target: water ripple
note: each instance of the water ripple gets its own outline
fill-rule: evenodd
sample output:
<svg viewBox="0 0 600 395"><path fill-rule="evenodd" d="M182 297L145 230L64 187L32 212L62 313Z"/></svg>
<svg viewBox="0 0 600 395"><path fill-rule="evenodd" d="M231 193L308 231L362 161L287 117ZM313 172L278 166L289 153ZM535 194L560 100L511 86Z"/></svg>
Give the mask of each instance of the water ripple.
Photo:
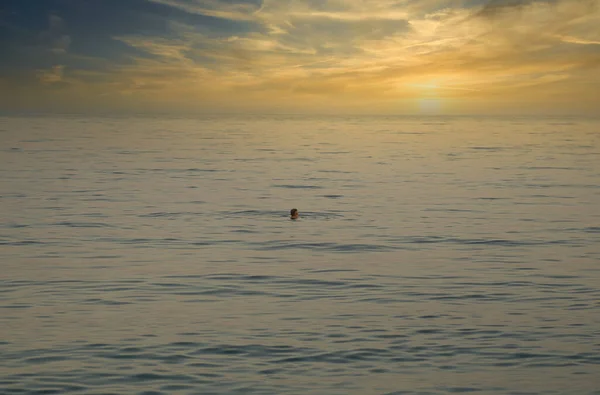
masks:
<svg viewBox="0 0 600 395"><path fill-rule="evenodd" d="M598 156L597 122L570 118L566 135L557 119L527 119L383 117L210 117L201 119L41 117L0 118L5 144L3 163L0 293L0 394L196 394L369 395L475 393L564 395L598 393L600 306ZM300 220L289 221L290 208L299 208Z"/></svg>

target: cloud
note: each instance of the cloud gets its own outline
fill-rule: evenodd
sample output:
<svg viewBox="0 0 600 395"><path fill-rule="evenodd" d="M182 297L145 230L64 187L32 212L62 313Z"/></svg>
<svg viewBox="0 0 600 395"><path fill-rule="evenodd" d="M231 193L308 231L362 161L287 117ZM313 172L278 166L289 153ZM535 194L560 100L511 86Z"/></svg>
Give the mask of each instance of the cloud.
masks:
<svg viewBox="0 0 600 395"><path fill-rule="evenodd" d="M559 36L559 37L563 42L584 45L600 45L600 40L592 40L586 39L570 36Z"/></svg>
<svg viewBox="0 0 600 395"><path fill-rule="evenodd" d="M146 80L148 85L155 78L169 81L169 85L189 97L202 96L199 92L225 96L228 92L241 100L257 97L273 101L307 101L319 98L329 103L360 102L366 99L392 101L431 94L419 87L433 82L439 87L434 91L439 97L470 99L496 97L542 99L547 87L572 79L579 68L595 64L597 52L583 53L577 49L584 42L592 42L598 15L597 10L585 3L564 0L556 2L506 2L480 8L449 8L437 1L435 11L428 13L408 2L401 8L398 2L375 2L354 1L340 2L273 1L265 0L260 8L236 3L226 5L219 15L250 20L262 25L266 29L215 40L180 25L177 40L126 41L131 45L162 57L161 65L146 62L130 74ZM169 67L179 70L181 78L169 77ZM204 13L210 4L203 2L203 6L194 8L194 12ZM210 2L211 13L216 16L218 2ZM577 32L577 44L569 39L568 32ZM152 69L164 71L159 74L147 73ZM186 86L186 80L198 88Z"/></svg>
<svg viewBox="0 0 600 395"><path fill-rule="evenodd" d="M39 80L42 84L55 84L63 81L64 69L64 65L57 65L48 70L40 70L36 73Z"/></svg>
<svg viewBox="0 0 600 395"><path fill-rule="evenodd" d="M559 97L558 93L590 98L598 97L591 91L598 88L600 61L600 37L597 27L600 22L599 0L495 1L483 4L469 0L267 0L259 1L227 0L149 0L155 7L162 7L153 20L163 22L164 33L145 29L122 29L110 36L112 44L122 45L120 58L97 57L92 61L77 52L66 29L67 21L52 13L43 40L50 53L61 60L37 69L36 77L44 86L67 82L74 95L92 94L122 105L124 100L137 106L193 107L199 105L277 108L284 105L312 108L387 104L391 109L399 101L420 99L434 95L441 99L456 100L469 104L496 100L546 103Z"/></svg>
<svg viewBox="0 0 600 395"><path fill-rule="evenodd" d="M71 37L65 33L64 20L59 16L51 13L48 17L48 29L44 31L40 34L40 43L51 52L57 54L63 54L68 52L71 42Z"/></svg>
<svg viewBox="0 0 600 395"><path fill-rule="evenodd" d="M552 0L491 0L481 8L475 15L479 17L492 18L500 16L504 14L511 13L517 10L523 9L537 3L543 3L547 4L552 2Z"/></svg>
<svg viewBox="0 0 600 395"><path fill-rule="evenodd" d="M261 9L260 2L246 1L232 1L204 0L149 0L155 3L161 4L177 8L189 13L197 14L232 20L236 20L241 21L254 19L253 14Z"/></svg>

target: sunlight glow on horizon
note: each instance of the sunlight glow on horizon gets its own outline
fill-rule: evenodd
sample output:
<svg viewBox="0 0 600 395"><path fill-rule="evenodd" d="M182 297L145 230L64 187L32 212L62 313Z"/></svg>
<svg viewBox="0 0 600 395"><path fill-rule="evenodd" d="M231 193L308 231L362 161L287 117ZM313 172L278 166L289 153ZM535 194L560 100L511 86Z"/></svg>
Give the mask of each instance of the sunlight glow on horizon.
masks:
<svg viewBox="0 0 600 395"><path fill-rule="evenodd" d="M441 104L442 106L441 100L436 98L427 98L423 99L419 99L419 106L422 113L427 114L439 114L441 109Z"/></svg>

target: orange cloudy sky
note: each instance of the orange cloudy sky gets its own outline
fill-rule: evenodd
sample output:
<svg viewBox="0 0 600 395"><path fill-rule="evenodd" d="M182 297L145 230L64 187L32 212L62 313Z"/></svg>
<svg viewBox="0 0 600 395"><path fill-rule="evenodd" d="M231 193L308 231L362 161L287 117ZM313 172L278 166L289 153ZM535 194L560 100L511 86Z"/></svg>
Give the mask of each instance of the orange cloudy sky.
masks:
<svg viewBox="0 0 600 395"><path fill-rule="evenodd" d="M379 113L392 114L421 113L593 114L600 106L600 0L493 1L461 0L49 0L41 1L3 0L0 6L0 111L203 113L210 112Z"/></svg>

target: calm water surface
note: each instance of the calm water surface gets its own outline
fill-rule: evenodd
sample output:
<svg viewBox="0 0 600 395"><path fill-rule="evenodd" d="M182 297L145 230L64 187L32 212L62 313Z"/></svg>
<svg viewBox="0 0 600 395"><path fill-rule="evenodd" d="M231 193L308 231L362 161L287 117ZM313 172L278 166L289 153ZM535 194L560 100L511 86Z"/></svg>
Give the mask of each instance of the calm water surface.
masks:
<svg viewBox="0 0 600 395"><path fill-rule="evenodd" d="M486 394L600 394L600 121L582 119L484 118L274 117L209 117L201 119L115 118L0 118L0 394L296 394L351 395L479 393ZM302 213L298 222L287 219L292 206Z"/></svg>

